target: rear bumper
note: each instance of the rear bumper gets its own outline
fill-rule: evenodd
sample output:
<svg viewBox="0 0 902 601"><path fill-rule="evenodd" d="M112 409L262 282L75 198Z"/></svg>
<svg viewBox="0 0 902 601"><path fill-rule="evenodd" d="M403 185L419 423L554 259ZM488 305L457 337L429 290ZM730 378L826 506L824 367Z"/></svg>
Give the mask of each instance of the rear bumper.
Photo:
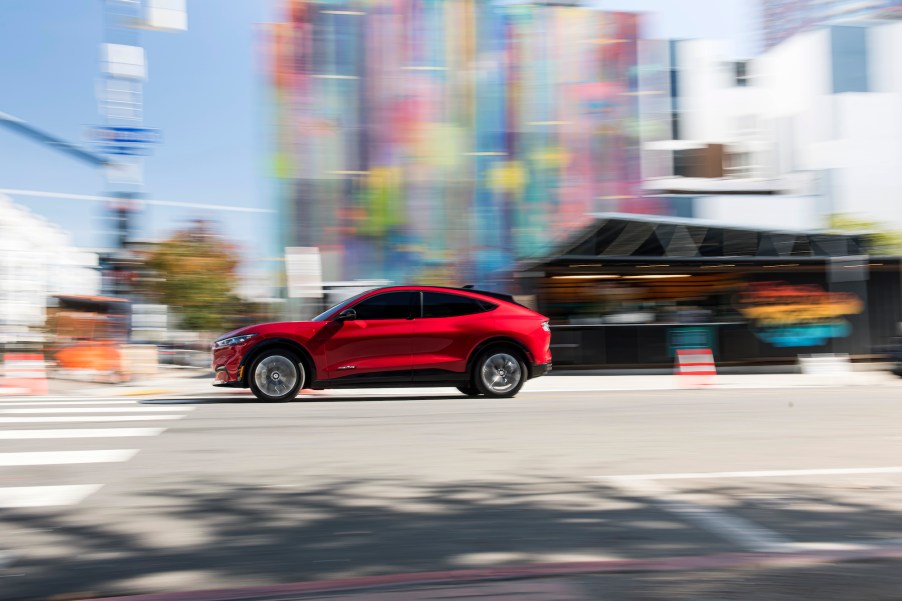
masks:
<svg viewBox="0 0 902 601"><path fill-rule="evenodd" d="M548 363L536 364L531 366L530 373L530 379L546 375L552 370L552 363Z"/></svg>

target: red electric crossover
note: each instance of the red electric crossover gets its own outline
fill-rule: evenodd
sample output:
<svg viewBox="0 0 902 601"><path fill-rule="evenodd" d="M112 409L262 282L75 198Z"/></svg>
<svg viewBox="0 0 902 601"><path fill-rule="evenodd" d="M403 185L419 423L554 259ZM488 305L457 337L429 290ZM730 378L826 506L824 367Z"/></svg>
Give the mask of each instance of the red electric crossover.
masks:
<svg viewBox="0 0 902 601"><path fill-rule="evenodd" d="M453 386L468 396L511 397L519 391L526 380L546 374L551 369L550 332L547 318L517 303L508 295L463 288L393 286L368 291L341 302L309 321L269 323L247 327L225 334L213 344L214 385L249 388L262 401L282 401L294 398L302 388L315 389L384 386Z"/></svg>

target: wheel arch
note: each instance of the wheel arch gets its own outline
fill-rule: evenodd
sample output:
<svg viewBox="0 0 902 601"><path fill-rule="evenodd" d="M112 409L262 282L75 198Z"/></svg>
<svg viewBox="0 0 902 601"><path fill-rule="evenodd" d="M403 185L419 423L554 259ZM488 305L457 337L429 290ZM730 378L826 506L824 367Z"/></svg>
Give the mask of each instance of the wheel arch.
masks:
<svg viewBox="0 0 902 601"><path fill-rule="evenodd" d="M301 359L306 375L304 386L316 381L316 367L311 355L307 349L295 341L283 338L271 338L259 342L245 353L240 363L241 382L244 387L249 387L249 368L260 354L268 350L280 348L287 349L295 353Z"/></svg>
<svg viewBox="0 0 902 601"><path fill-rule="evenodd" d="M509 336L494 336L479 343L471 352L467 361L467 373L472 375L475 361L481 353L490 348L498 346L505 346L512 347L521 353L523 359L526 364L528 378L532 377L532 366L534 363L534 359L526 346L514 338Z"/></svg>

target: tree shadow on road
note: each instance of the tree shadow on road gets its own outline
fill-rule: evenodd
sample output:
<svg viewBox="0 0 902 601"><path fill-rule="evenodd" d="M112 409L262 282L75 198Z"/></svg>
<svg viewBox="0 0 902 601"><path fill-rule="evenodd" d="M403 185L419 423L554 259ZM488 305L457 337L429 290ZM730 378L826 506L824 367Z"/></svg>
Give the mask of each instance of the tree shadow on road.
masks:
<svg viewBox="0 0 902 601"><path fill-rule="evenodd" d="M325 488L251 487L219 482L199 482L190 489L166 489L135 499L136 505L117 508L103 516L84 517L84 508L52 515L23 511L9 513L22 531L46 531L55 549L67 549L65 560L31 561L17 564L27 576L6 580L14 594L0 598L27 598L77 591L113 594L154 590L136 580L148 574L176 574L187 571L205 574L203 582L192 582L185 588L214 588L237 583L251 584L298 581L345 576L461 568L538 561L599 559L612 556L652 556L692 554L719 542L647 506L643 500L627 498L602 485L559 481L526 484L492 483L413 485L407 480L374 479L365 481L337 481ZM154 521L151 516L160 516L159 532L144 532ZM166 545L165 539L196 541ZM38 532L22 546L37 543ZM132 521L141 518L143 529Z"/></svg>
<svg viewBox="0 0 902 601"><path fill-rule="evenodd" d="M544 480L422 484L402 478L366 480L336 480L324 487L249 487L236 482L197 482L190 488L162 488L150 495L138 493L104 515L81 508L57 513L10 511L6 517L28 537L5 541L8 548L25 554L14 570L22 576L3 578L2 599L28 599L81 591L104 595L292 582L316 579L558 561L585 561L609 558L654 558L698 555L742 550L659 508L652 499L635 497L601 483L548 478ZM854 529L856 539L872 539L902 534L902 518L898 512L844 499L832 512L824 506L814 527L823 532ZM732 499L731 513L754 515L762 501L727 489L718 492ZM825 501L817 488L792 484L793 498ZM59 559L39 559L42 545L61 553Z"/></svg>

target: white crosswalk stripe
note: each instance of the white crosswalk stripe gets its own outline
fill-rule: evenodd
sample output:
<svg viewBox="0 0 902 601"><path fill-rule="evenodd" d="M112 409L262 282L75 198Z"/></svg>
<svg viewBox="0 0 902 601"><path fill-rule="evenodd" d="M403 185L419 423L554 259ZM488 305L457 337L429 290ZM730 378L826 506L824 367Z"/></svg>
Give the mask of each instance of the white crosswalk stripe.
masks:
<svg viewBox="0 0 902 601"><path fill-rule="evenodd" d="M156 427L118 427L113 423L107 428L99 424L113 422L156 422L180 420L194 410L194 406L148 406L129 399L92 399L85 397L48 397L29 398L16 397L0 399L0 481L4 481L4 470L36 466L61 466L125 462L133 458L140 449L104 449L103 438L116 439L158 436L167 429L157 424L148 424ZM38 469L22 471L31 481L22 482L18 475L16 484L34 484L27 486L0 486L0 509L58 507L78 504L101 488L102 484L85 484L57 485L39 480L58 476L58 472ZM99 441L100 450L72 450L73 439L89 439ZM23 440L24 449L16 450L9 446ZM30 425L37 425L35 429L16 428L13 424L19 424L26 428ZM36 451L34 443L27 445L27 441L42 441ZM47 428L40 428L45 424L61 424ZM68 441L68 446L56 441Z"/></svg>
<svg viewBox="0 0 902 601"><path fill-rule="evenodd" d="M55 429L33 430L0 430L0 440L54 439L87 438L133 437L155 436L166 430L162 428L101 428L99 429Z"/></svg>
<svg viewBox="0 0 902 601"><path fill-rule="evenodd" d="M45 407L27 408L0 409L0 413L5 414L41 414L64 413L139 413L166 412L186 412L193 411L196 407L161 407L138 406L134 407L61 407L49 408Z"/></svg>
<svg viewBox="0 0 902 601"><path fill-rule="evenodd" d="M66 406L89 405L134 405L136 401L132 400L115 399L99 401L75 400L66 401L64 400L45 400L23 401L20 399L11 400L7 399L0 399L0 407L37 406L44 406L53 405Z"/></svg>
<svg viewBox="0 0 902 601"><path fill-rule="evenodd" d="M146 421L175 420L184 418L186 414L170 415L109 415L87 416L66 416L60 415L56 416L0 417L0 424L7 423L55 423L63 422L70 423L93 422L130 421Z"/></svg>
<svg viewBox="0 0 902 601"><path fill-rule="evenodd" d="M78 503L101 488L100 484L92 484L88 485L66 485L19 487L0 487L0 508L6 509L13 508L47 507L73 505Z"/></svg>
<svg viewBox="0 0 902 601"><path fill-rule="evenodd" d="M118 449L116 450L57 451L15 452L0 453L0 466L21 466L54 465L89 463L102 463L128 461L139 451L135 449Z"/></svg>

